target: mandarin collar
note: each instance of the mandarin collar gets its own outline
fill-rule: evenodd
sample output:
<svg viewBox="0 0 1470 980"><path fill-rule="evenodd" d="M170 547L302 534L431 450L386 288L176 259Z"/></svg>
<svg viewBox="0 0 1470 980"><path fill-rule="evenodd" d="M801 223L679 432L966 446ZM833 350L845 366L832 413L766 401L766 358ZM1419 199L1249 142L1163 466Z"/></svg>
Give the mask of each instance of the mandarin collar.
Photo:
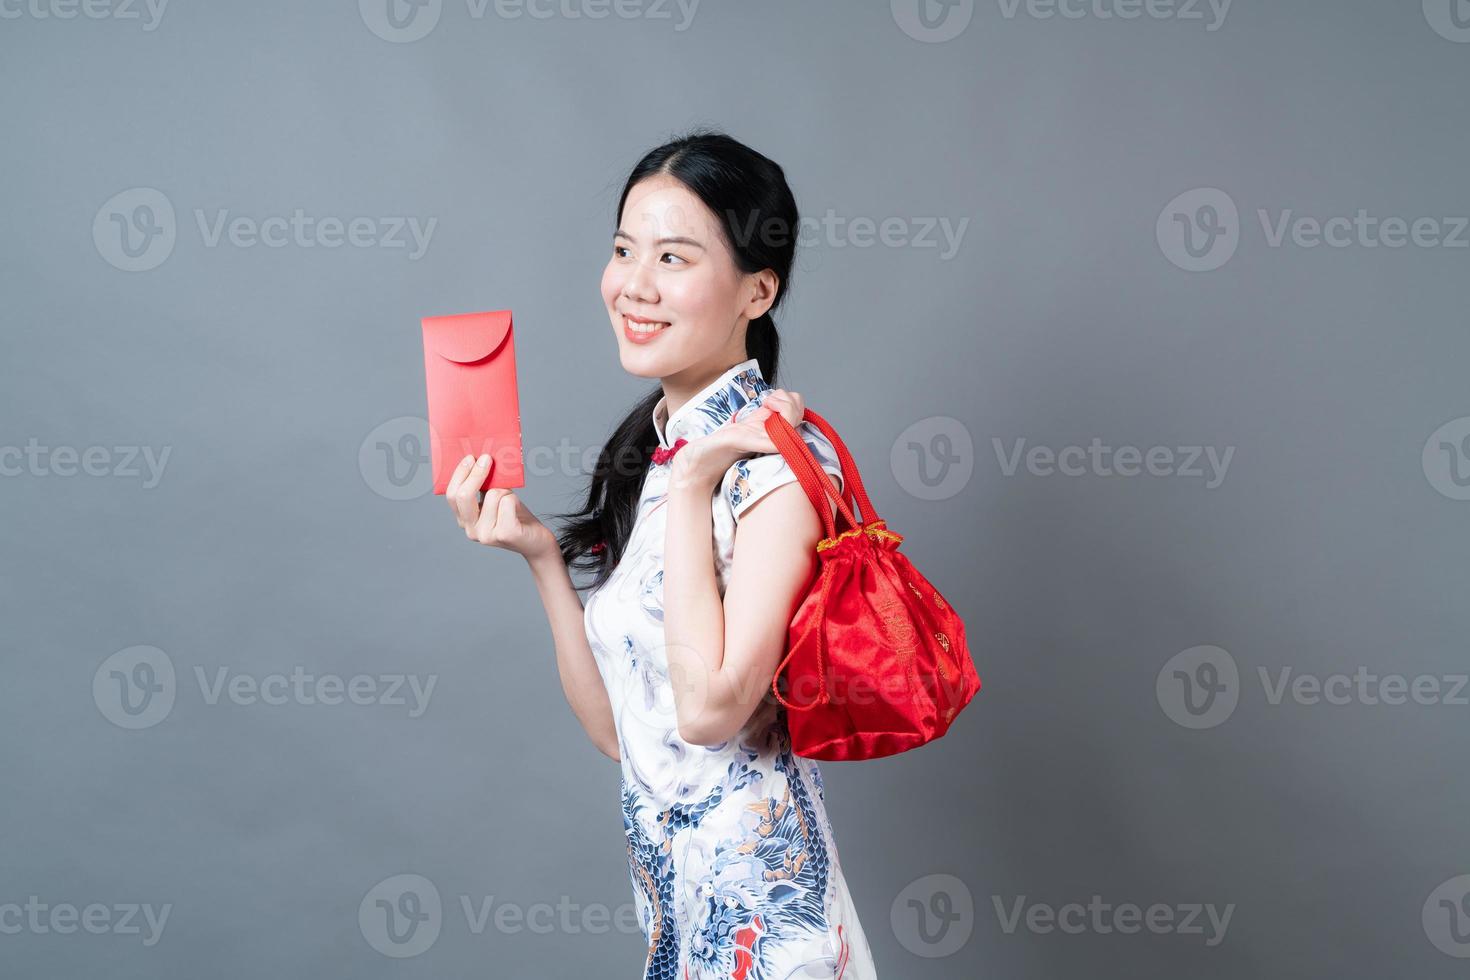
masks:
<svg viewBox="0 0 1470 980"><path fill-rule="evenodd" d="M757 401L760 394L773 387L763 378L757 358L752 357L733 365L720 376L687 400L671 417L665 420L667 397L661 397L653 409L652 420L661 449L670 449L679 438L691 440L707 434L722 425L748 404Z"/></svg>

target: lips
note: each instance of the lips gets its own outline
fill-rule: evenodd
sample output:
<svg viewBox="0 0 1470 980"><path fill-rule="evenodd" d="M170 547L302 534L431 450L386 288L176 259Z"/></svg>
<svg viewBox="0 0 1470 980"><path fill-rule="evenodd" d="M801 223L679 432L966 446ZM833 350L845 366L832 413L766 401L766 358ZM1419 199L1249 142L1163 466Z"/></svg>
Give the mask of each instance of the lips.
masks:
<svg viewBox="0 0 1470 980"><path fill-rule="evenodd" d="M635 343L645 343L662 333L670 324L666 322L647 320L623 314L623 329L625 337Z"/></svg>

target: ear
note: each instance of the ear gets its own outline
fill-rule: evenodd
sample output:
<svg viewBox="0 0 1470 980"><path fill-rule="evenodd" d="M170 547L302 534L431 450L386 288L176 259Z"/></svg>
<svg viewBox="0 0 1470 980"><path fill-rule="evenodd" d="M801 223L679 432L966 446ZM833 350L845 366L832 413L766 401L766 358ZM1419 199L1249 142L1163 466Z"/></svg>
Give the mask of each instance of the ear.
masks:
<svg viewBox="0 0 1470 980"><path fill-rule="evenodd" d="M740 311L749 320L753 320L768 312L774 303L780 282L773 270L766 269L745 276L750 297Z"/></svg>

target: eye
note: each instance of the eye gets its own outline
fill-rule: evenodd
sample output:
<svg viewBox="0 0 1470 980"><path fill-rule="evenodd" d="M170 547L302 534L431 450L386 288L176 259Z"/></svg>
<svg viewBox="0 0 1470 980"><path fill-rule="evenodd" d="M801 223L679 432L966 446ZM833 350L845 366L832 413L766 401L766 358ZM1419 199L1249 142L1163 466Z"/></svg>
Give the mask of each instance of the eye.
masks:
<svg viewBox="0 0 1470 980"><path fill-rule="evenodd" d="M681 257L673 253L667 252L661 256L661 259L666 258L675 258L678 262L683 263L685 260Z"/></svg>
<svg viewBox="0 0 1470 980"><path fill-rule="evenodd" d="M626 252L626 247L618 244L614 244L614 255L617 257L624 257L624 253Z"/></svg>

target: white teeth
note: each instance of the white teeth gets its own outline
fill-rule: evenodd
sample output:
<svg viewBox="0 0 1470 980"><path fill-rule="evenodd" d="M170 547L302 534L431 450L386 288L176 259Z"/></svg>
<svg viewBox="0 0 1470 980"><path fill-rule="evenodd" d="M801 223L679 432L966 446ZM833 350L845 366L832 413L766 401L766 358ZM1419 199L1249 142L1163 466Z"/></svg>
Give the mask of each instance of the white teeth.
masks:
<svg viewBox="0 0 1470 980"><path fill-rule="evenodd" d="M645 334L652 333L667 326L667 323L640 323L632 320L625 317L625 322L630 329L636 333Z"/></svg>

